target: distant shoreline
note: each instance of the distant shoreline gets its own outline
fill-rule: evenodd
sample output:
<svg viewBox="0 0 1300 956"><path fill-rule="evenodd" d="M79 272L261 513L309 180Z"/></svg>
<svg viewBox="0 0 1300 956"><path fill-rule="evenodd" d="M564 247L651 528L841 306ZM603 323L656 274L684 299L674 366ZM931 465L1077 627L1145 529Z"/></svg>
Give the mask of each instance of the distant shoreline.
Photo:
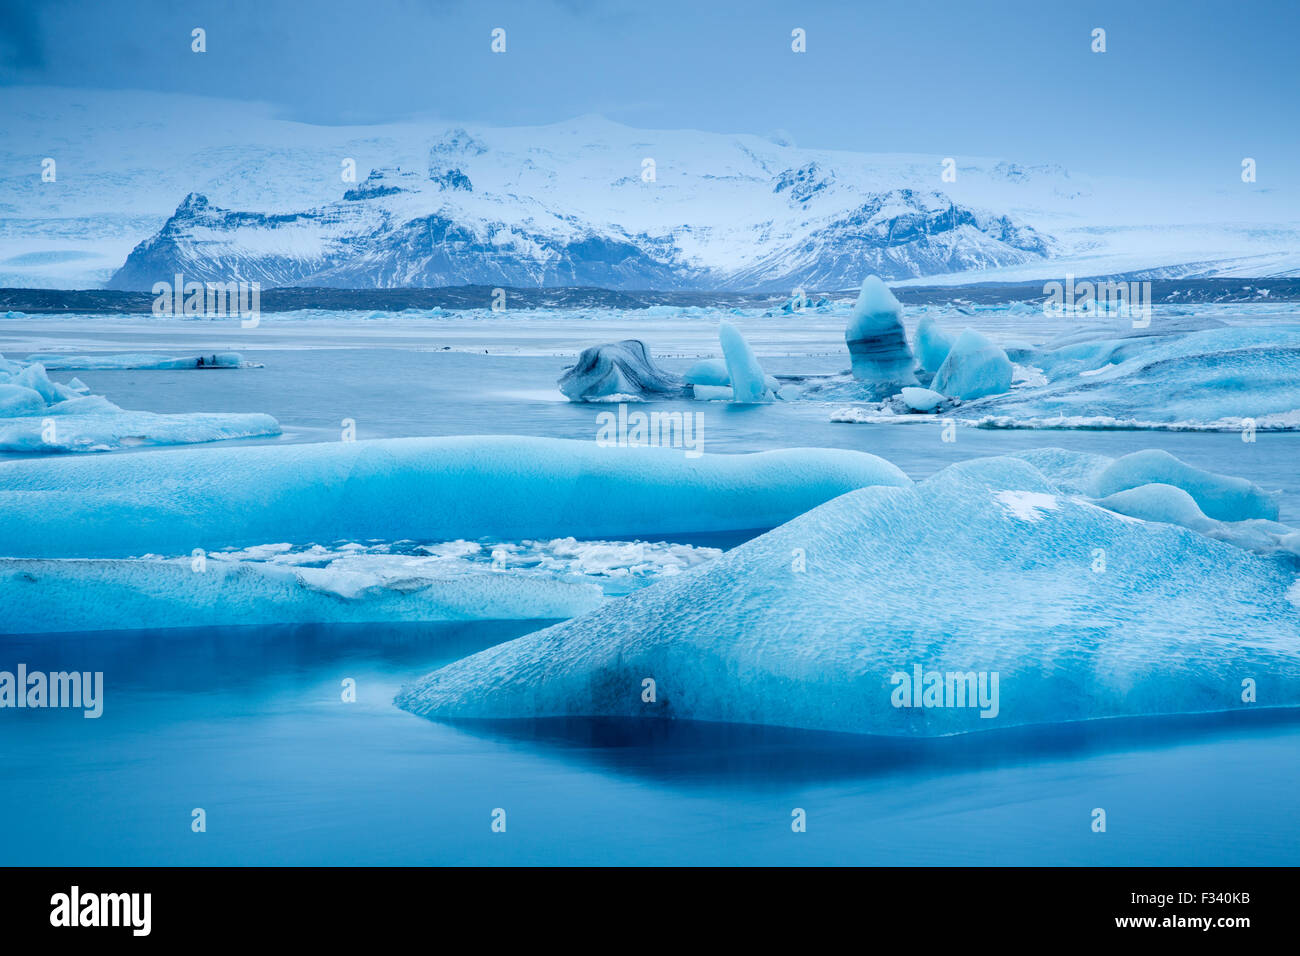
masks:
<svg viewBox="0 0 1300 956"><path fill-rule="evenodd" d="M491 308L494 286L450 286L435 288L372 289L297 288L270 288L261 293L262 312L282 312L312 309L344 311L395 311L439 308L451 311L478 310ZM619 308L633 310L662 306L683 308L706 307L780 308L791 296L782 294L703 290L627 291L585 287L505 288L508 310L544 308ZM0 315L9 311L31 314L150 314L156 298L151 292L0 288ZM1235 302L1300 302L1300 278L1253 278L1151 279L1153 304L1185 304ZM1046 298L1041 281L1013 283L976 283L964 285L902 286L893 291L906 306L959 301L977 305L1011 302L1041 302ZM825 294L850 299L857 291L808 289L809 297Z"/></svg>

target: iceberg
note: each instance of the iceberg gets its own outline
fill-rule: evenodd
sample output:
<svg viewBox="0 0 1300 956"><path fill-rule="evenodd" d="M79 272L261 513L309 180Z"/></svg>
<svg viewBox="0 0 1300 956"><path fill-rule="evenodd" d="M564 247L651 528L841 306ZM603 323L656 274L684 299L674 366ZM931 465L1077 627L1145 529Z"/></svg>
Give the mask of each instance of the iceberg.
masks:
<svg viewBox="0 0 1300 956"><path fill-rule="evenodd" d="M769 400L767 379L754 353L740 333L730 322L724 320L719 323L719 336L732 389L732 401L747 404L761 403Z"/></svg>
<svg viewBox="0 0 1300 956"><path fill-rule="evenodd" d="M920 320L915 336L915 352L921 368L931 372L937 372L950 352L954 341L953 336L943 331L937 324L932 316L927 315Z"/></svg>
<svg viewBox="0 0 1300 956"><path fill-rule="evenodd" d="M464 658L403 688L395 702L412 713L444 720L598 717L727 722L887 736L935 736L1022 725L1300 705L1300 608L1287 597L1296 580L1296 569L1173 525L1133 520L1063 491L1026 461L1001 457L959 463L914 486L872 486L836 498L692 571L655 584L572 620ZM1246 679L1257 685L1258 704L1242 703Z"/></svg>
<svg viewBox="0 0 1300 956"><path fill-rule="evenodd" d="M1146 449L1118 458L1098 475L1096 481L1096 496L1103 497L1151 483L1171 485L1185 492L1199 510L1209 517L1221 521L1239 521L1249 519L1277 520L1279 513L1278 495L1268 492L1245 479L1213 473L1188 464L1160 449Z"/></svg>
<svg viewBox="0 0 1300 956"><path fill-rule="evenodd" d="M684 381L690 385L699 386L728 387L732 384L725 360L711 359L697 361L684 375Z"/></svg>
<svg viewBox="0 0 1300 956"><path fill-rule="evenodd" d="M580 355L576 364L567 370L557 383L560 391L573 402L636 401L650 399L689 397L686 382L655 365L645 344L639 340L628 340L587 348Z"/></svg>
<svg viewBox="0 0 1300 956"><path fill-rule="evenodd" d="M657 447L600 447L596 442L513 436L467 436L303 444L197 448L102 458L35 459L0 462L0 555L11 557L130 557L150 554L179 555L280 541L457 540L575 537L613 539L660 538L688 531L703 533L766 530L845 492L871 484L911 485L911 480L893 464L867 453L835 449L783 449L751 454L711 454L689 459L676 449Z"/></svg>
<svg viewBox="0 0 1300 956"><path fill-rule="evenodd" d="M1045 373L1047 384L1016 388L1009 393L968 403L953 414L986 427L1094 428L1259 431L1300 429L1300 328L1292 326L1235 327L1161 330L1162 334L1136 334L1074 342L1060 347L1042 350L1024 359Z"/></svg>
<svg viewBox="0 0 1300 956"><path fill-rule="evenodd" d="M872 275L863 281L857 301L851 313L845 334L846 341L852 360L852 370L854 378L871 385L874 399L885 398L897 392L901 387L918 385L914 371L914 360L907 342L902 320L902 305L879 277Z"/></svg>
<svg viewBox="0 0 1300 956"><path fill-rule="evenodd" d="M968 327L957 338L934 376L930 388L949 397L970 400L1010 391L1014 368L1005 353L982 334Z"/></svg>
<svg viewBox="0 0 1300 956"><path fill-rule="evenodd" d="M269 415L253 413L207 413L161 414L123 409L102 396L85 394L89 390L78 380L65 384L51 381L41 363L23 364L0 358L0 452L54 453L103 451L135 446L201 443L280 434L278 422Z"/></svg>

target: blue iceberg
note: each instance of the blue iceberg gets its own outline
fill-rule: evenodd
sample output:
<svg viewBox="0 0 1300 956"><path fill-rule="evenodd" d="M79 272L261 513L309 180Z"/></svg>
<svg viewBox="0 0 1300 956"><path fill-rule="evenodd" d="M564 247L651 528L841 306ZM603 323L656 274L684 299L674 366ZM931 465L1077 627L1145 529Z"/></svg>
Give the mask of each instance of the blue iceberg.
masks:
<svg viewBox="0 0 1300 956"><path fill-rule="evenodd" d="M1000 457L956 464L915 486L870 487L841 496L689 573L665 580L578 618L459 660L404 688L395 702L413 713L440 719L520 719L590 716L730 722L890 736L933 736L1029 724L1300 705L1300 607L1295 596L1296 564L1262 557L1177 526L1127 518L1065 491L1025 460ZM1258 703L1245 703L1248 684L1256 689Z"/></svg>
<svg viewBox="0 0 1300 956"><path fill-rule="evenodd" d="M684 456L680 450L660 447L602 447L593 442L513 436L469 436L267 446L215 447L104 458L46 459L0 462L0 554L10 557L127 557L253 546L275 541L517 539L567 536L614 539L771 528L842 493L873 484L910 485L912 481L893 464L870 454L836 449L784 449L752 454Z"/></svg>
<svg viewBox="0 0 1300 956"><path fill-rule="evenodd" d="M953 336L941 329L932 316L927 315L920 320L915 336L915 351L920 367L932 373L937 372L950 352L954 341Z"/></svg>
<svg viewBox="0 0 1300 956"><path fill-rule="evenodd" d="M845 334L846 342L851 355L853 377L870 386L870 396L879 399L895 394L901 387L918 385L914 370L915 363L907 341L902 321L902 305L879 277L872 275L863 281L857 301L851 313Z"/></svg>
<svg viewBox="0 0 1300 956"><path fill-rule="evenodd" d="M685 381L655 365L646 344L638 340L628 340L587 348L580 355L575 365L568 369L558 382L559 390L573 402L622 402L688 396L688 387Z"/></svg>
<svg viewBox="0 0 1300 956"><path fill-rule="evenodd" d="M1009 391L1012 385L1013 367L1005 352L986 337L968 327L957 338L933 378L930 388L947 396L964 400L971 400Z"/></svg>
<svg viewBox="0 0 1300 956"><path fill-rule="evenodd" d="M719 335L732 392L732 401L744 404L758 404L769 400L767 379L754 353L738 330L729 322L723 320L719 326Z"/></svg>

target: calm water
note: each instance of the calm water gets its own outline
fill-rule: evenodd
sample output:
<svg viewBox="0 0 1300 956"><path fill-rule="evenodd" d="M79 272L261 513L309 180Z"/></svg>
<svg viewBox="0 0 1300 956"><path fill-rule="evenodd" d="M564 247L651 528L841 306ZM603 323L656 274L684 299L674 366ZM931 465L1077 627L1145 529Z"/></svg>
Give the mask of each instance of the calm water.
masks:
<svg viewBox="0 0 1300 956"><path fill-rule="evenodd" d="M0 668L101 670L107 686L104 716L86 721L77 710L0 712L0 863L781 863L1300 864L1295 822L1300 806L1300 724L1291 714L1124 722L907 742L724 727L646 727L587 721L517 725L445 725L407 715L390 704L397 687L450 660L542 626L537 623L249 628L0 637ZM562 402L553 384L568 359L375 349L256 351L244 349L263 369L205 372L76 372L119 405L158 411L264 411L278 417L289 441L333 440L344 417L357 420L358 437L506 433L593 439L596 410ZM1116 454L1156 445L1195 464L1284 490L1284 520L1300 521L1300 435L1262 435L1251 445L1230 434L959 431L956 444L942 444L937 428L830 424L825 405L742 409L681 403L705 414L705 451L735 452L807 444L880 453L919 479L957 459L1050 445ZM791 359L772 372L834 371L844 363L834 356ZM1090 832L1092 808L1108 810L1108 832ZM807 833L790 832L794 807L808 811ZM191 810L206 810L207 833L191 833ZM507 833L490 831L493 808L506 809ZM339 699L343 679L356 680L357 702Z"/></svg>

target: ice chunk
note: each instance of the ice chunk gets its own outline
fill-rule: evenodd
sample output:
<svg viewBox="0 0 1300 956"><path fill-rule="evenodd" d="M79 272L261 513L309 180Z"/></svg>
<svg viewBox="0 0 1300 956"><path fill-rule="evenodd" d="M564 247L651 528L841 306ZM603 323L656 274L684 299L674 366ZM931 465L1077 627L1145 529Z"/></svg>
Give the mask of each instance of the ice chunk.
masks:
<svg viewBox="0 0 1300 956"><path fill-rule="evenodd" d="M948 396L968 400L1005 392L1011 388L1013 373L1012 364L1002 350L975 330L967 328L957 338L931 383L932 389Z"/></svg>
<svg viewBox="0 0 1300 956"><path fill-rule="evenodd" d="M733 393L732 400L738 403L750 404L761 403L769 400L765 374L755 355L741 334L730 322L724 320L719 323L719 336Z"/></svg>
<svg viewBox="0 0 1300 956"><path fill-rule="evenodd" d="M123 557L249 546L272 541L517 539L566 536L619 539L769 528L847 491L875 483L910 485L912 481L892 464L871 454L837 449L783 449L753 454L686 456L678 449L655 447L599 447L596 443L520 436L467 436L283 445L212 447L105 458L45 459L0 462L0 554L13 557Z"/></svg>
<svg viewBox="0 0 1300 956"><path fill-rule="evenodd" d="M929 389L909 386L901 389L901 397L906 406L913 411L926 413L935 411L948 400L943 394Z"/></svg>
<svg viewBox="0 0 1300 956"><path fill-rule="evenodd" d="M687 397L687 385L683 380L655 365L645 344L639 340L631 339L584 349L577 361L559 380L558 387L572 402L587 402L607 400L652 399Z"/></svg>
<svg viewBox="0 0 1300 956"><path fill-rule="evenodd" d="M932 316L926 315L919 321L915 337L915 345L916 357L921 367L931 372L936 372L942 365L953 345L953 336L940 328Z"/></svg>
<svg viewBox="0 0 1300 956"><path fill-rule="evenodd" d="M35 415L46 409L46 401L39 392L27 386L4 382L0 387L0 416L7 418Z"/></svg>
<svg viewBox="0 0 1300 956"><path fill-rule="evenodd" d="M190 356L170 357L144 353L87 356L81 355L42 354L28 356L27 361L40 363L48 370L105 370L118 369L151 370L236 368L248 366L240 352L218 352Z"/></svg>
<svg viewBox="0 0 1300 956"><path fill-rule="evenodd" d="M872 487L844 495L692 571L605 605L587 615L462 659L403 689L398 706L436 719L596 716L738 722L876 735L929 736L1029 724L1241 709L1242 675L1266 675L1270 706L1300 706L1300 609L1287 597L1295 573L1278 563L1169 524L1136 522L1072 496L1053 493L1052 483L1023 460L999 459L956 464L914 487ZM1091 573L1097 548L1108 556L1105 574ZM646 678L654 680L655 700L642 699ZM805 565L792 567L791 554L805 555Z"/></svg>
<svg viewBox="0 0 1300 956"><path fill-rule="evenodd" d="M685 382L692 385L717 386L730 386L730 378L725 361L717 359L705 359L697 362L688 370L684 377Z"/></svg>
<svg viewBox="0 0 1300 956"><path fill-rule="evenodd" d="M1163 450L1147 449L1119 458L1098 475L1096 489L1097 497L1105 497L1142 485L1153 483L1172 485L1186 491L1205 515L1220 521L1237 521L1255 518L1277 520L1279 513L1279 497L1244 479L1216 474L1190 465Z"/></svg>
<svg viewBox="0 0 1300 956"><path fill-rule="evenodd" d="M902 306L880 278L872 274L863 281L857 301L850 316L845 335L851 357L854 377L871 385L875 398L884 398L896 393L901 387L917 385L913 357L907 342L902 320Z"/></svg>

